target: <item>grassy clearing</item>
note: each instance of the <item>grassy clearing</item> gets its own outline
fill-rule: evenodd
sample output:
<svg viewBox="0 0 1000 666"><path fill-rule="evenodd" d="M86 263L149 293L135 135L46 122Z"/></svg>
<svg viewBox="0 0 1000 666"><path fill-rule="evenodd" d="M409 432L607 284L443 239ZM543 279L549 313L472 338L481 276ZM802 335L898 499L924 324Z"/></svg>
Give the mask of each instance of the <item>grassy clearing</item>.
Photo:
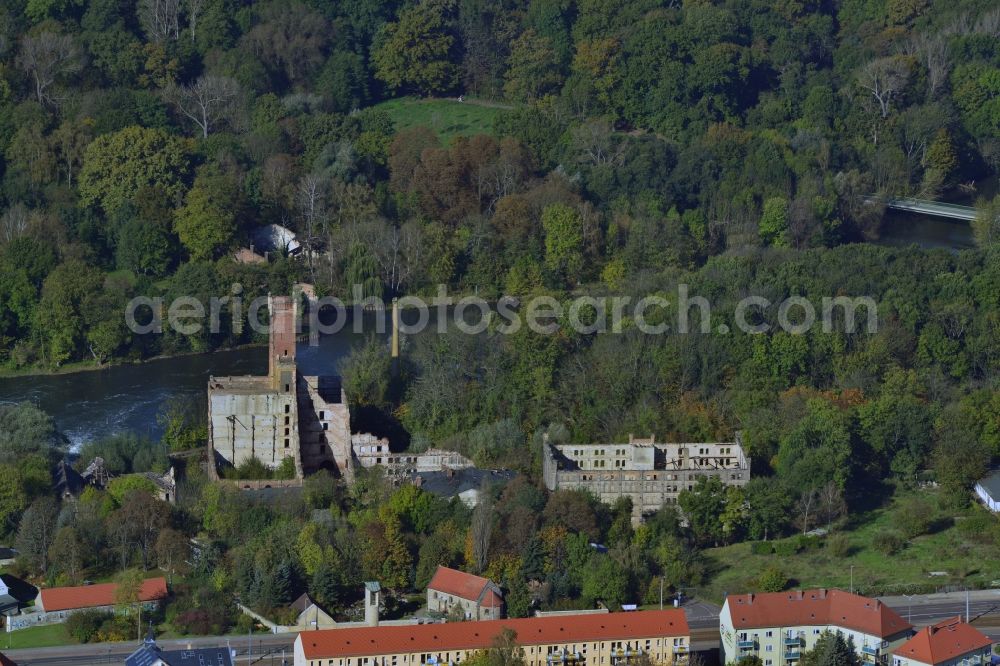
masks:
<svg viewBox="0 0 1000 666"><path fill-rule="evenodd" d="M74 644L78 643L67 632L65 625L61 624L53 624L33 627L12 632L6 635L10 639L9 649L19 649L49 647ZM4 645L6 650L6 641L0 636L0 645Z"/></svg>
<svg viewBox="0 0 1000 666"><path fill-rule="evenodd" d="M456 136L470 136L478 134L492 134L494 117L501 111L500 107L488 106L472 101L459 102L455 99L422 99L414 97L405 97L379 103L374 108L386 111L395 123L397 131L422 124L433 129L446 144Z"/></svg>
<svg viewBox="0 0 1000 666"><path fill-rule="evenodd" d="M705 599L721 603L725 594L757 590L756 579L768 567L778 567L789 579L789 587L834 587L848 589L851 584L851 565L855 592L871 595L891 595L933 592L948 585L987 587L1000 578L1000 550L990 534L970 534L956 525L982 511L978 506L959 512L940 510L937 493L924 492L934 509L930 532L908 541L898 553L887 556L872 548L872 540L880 533L898 531L899 525L894 509L898 504L856 516L840 531L850 542L847 556L836 557L822 542L818 548L787 556L753 554L749 543L705 550L714 574L698 594ZM933 572L948 572L945 576L929 576ZM995 523L992 532L998 533Z"/></svg>

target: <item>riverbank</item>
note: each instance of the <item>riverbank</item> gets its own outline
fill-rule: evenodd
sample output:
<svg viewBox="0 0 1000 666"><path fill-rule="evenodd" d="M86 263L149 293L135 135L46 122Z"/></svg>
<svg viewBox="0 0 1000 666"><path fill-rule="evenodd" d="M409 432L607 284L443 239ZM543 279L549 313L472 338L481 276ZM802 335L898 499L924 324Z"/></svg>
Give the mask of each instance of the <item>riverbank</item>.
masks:
<svg viewBox="0 0 1000 666"><path fill-rule="evenodd" d="M40 377L48 377L98 371L127 366L139 366L158 361L209 355L224 352L231 352L264 347L268 344L262 342L215 349L209 351L199 352L192 351L173 354L164 354L136 360L126 359L113 359L97 366L93 360L84 360L69 362L54 369L36 365L14 368L7 365L0 366L0 379Z"/></svg>

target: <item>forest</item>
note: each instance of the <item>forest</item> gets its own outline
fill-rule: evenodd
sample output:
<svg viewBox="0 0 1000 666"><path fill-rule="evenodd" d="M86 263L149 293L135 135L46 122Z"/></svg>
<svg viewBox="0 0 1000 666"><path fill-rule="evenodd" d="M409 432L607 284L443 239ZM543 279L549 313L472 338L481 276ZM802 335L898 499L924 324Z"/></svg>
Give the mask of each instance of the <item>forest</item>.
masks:
<svg viewBox="0 0 1000 666"><path fill-rule="evenodd" d="M437 285L483 296L673 294L681 283L713 303L709 332L651 337L629 326L621 335L583 335L563 321L556 334L423 335L407 338L397 376L384 346L373 340L347 357L341 371L355 413L401 435L395 446L455 448L485 467L512 467L520 475L473 511L411 487L393 488L375 473L349 488L323 474L310 477L301 496L270 504L212 483L191 467L174 508L126 474L166 468L168 452L196 448L205 438L194 409L165 405L162 443L115 432L85 445L78 466L99 454L114 462L119 484L65 503L51 497L50 468L68 454L57 425L31 405L0 405L0 528L23 552L18 571L38 582L65 583L159 567L177 575L163 621L179 632L221 633L241 621L229 599L279 614L302 590L347 618L365 580L380 580L402 613L439 563L487 574L504 587L509 612L657 600L661 584L673 591L704 585L720 572L714 548L743 543L778 554L820 550L833 562L851 556L843 541L869 510L890 510L894 527L871 548L900 557L937 528L927 517L946 514L968 563L1000 544L998 521L971 506L970 487L1000 456L1000 200L993 194L1000 165L1000 12L991 0L509 0L330 0L0 0L0 367L7 373L90 366L260 342L248 327L226 326L218 334L134 336L121 315L133 296L224 296L238 282L248 297L311 283L320 296L433 294ZM681 496L686 526L669 506L635 527L627 501L606 507L581 492L547 492L538 481L540 442L624 442L631 432L676 441L712 441L740 431L752 460L754 481L739 491L708 482ZM956 252L879 246L883 211L870 194L945 200L978 196L974 248ZM878 329L739 334L731 317L737 302L751 293L771 299L870 296L878 305ZM267 223L292 228L306 251L247 264L232 258ZM441 102L425 123L399 122L399 99ZM763 591L792 583L777 564L739 585ZM90 618L77 640L125 635L106 618ZM488 109L491 125L470 130L448 115ZM823 544L803 534L820 525L835 531ZM958 583L978 584L971 565L956 574Z"/></svg>

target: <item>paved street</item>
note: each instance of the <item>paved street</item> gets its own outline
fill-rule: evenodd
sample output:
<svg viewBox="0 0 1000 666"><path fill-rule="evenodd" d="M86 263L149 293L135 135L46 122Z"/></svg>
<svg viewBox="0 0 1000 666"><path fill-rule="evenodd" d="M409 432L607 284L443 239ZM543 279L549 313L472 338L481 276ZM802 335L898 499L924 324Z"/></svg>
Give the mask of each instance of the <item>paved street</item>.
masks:
<svg viewBox="0 0 1000 666"><path fill-rule="evenodd" d="M137 648L134 643L115 643L111 644L81 645L23 650L3 651L21 666L74 666L106 664L121 664L127 656ZM296 634L260 634L252 636L252 664L263 666L281 666L283 648L288 664L292 663L292 645ZM158 640L158 645L166 649L181 649L187 647L198 647L221 646L228 644L237 651L237 664L247 664L248 640L246 636L200 637L177 640Z"/></svg>
<svg viewBox="0 0 1000 666"><path fill-rule="evenodd" d="M882 601L897 611L900 615L916 625L925 625L937 620L957 615L966 616L966 594L962 592L937 594L907 596L895 596L879 597ZM973 619L981 615L1000 615L1000 590L969 591L969 614Z"/></svg>

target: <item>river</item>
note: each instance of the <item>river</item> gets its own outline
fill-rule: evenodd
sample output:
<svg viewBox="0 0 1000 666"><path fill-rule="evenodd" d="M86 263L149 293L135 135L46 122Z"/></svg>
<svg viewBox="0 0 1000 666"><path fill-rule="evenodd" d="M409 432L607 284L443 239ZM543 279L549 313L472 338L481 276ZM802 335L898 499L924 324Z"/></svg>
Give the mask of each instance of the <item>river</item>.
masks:
<svg viewBox="0 0 1000 666"><path fill-rule="evenodd" d="M955 251L974 248L975 242L970 223L903 212L888 211L884 219L878 244L899 247L914 244L926 249L942 248Z"/></svg>
<svg viewBox="0 0 1000 666"><path fill-rule="evenodd" d="M243 349L152 360L141 364L112 366L104 369L57 375L14 377L0 379L0 403L27 401L35 403L54 418L58 428L68 437L72 449L78 448L80 444L115 432L130 431L158 439L162 432L156 416L171 397L193 396L200 408L205 410L207 382L210 375L267 374L267 352L264 346ZM299 367L306 374L336 374L338 364L353 347L366 339L367 333L357 334L348 326L337 334L323 337L315 347L301 341L297 351ZM366 331L376 330L366 321Z"/></svg>
<svg viewBox="0 0 1000 666"><path fill-rule="evenodd" d="M32 401L52 416L75 450L83 442L119 431L132 431L157 439L162 431L156 417L165 403L174 396L192 396L201 410L205 408L207 380L210 375L266 374L267 358L265 347L238 350L154 360L136 365L124 365L63 375L0 378L0 403ZM944 248L956 250L975 247L969 223L954 222L912 214L889 212L883 225L880 244L898 246L916 244L925 248ZM376 329L374 315L365 316L364 334L355 333L350 323L339 333L323 337L315 347L300 342L298 350L299 367L306 374L336 374L339 361Z"/></svg>

